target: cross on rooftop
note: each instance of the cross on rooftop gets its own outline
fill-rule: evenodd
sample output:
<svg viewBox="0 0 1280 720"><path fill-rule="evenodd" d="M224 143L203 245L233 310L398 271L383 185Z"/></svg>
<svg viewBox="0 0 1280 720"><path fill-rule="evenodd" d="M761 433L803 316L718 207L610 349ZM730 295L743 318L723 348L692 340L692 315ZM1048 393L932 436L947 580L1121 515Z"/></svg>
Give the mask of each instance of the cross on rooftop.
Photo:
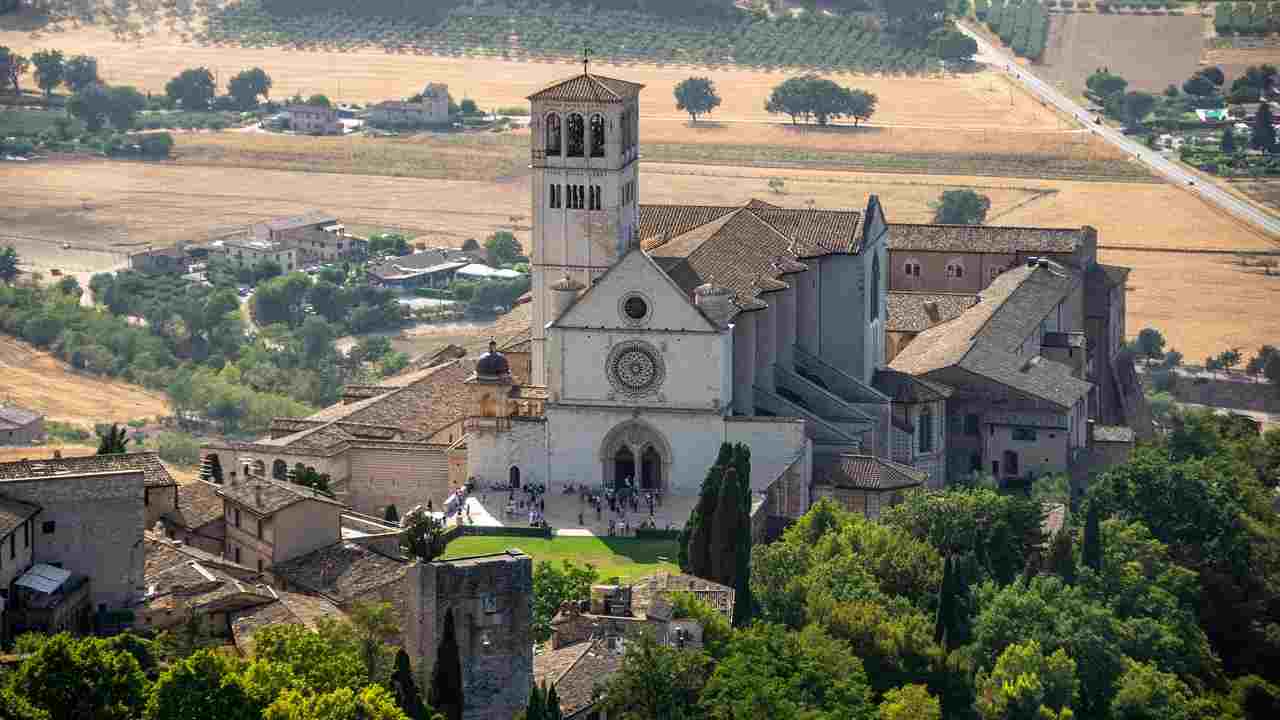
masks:
<svg viewBox="0 0 1280 720"><path fill-rule="evenodd" d="M584 46L583 57L582 59L584 68L584 74L588 74L588 65L589 65L591 49L587 46Z"/></svg>

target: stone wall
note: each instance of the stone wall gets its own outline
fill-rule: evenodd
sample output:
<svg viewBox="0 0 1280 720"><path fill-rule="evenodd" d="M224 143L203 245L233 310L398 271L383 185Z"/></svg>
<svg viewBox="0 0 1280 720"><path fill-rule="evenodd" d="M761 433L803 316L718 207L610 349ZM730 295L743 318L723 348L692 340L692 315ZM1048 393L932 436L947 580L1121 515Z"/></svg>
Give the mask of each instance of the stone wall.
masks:
<svg viewBox="0 0 1280 720"><path fill-rule="evenodd" d="M505 553L409 566L406 578L408 584L404 630L405 648L414 663L423 688L429 686L438 647L442 639L447 615L452 612L461 660L465 702L463 717L467 720L508 720L526 707L532 680L532 561L527 555L514 551Z"/></svg>
<svg viewBox="0 0 1280 720"><path fill-rule="evenodd" d="M0 481L0 496L40 506L42 510L35 520L34 562L57 563L69 571L91 577L92 605L105 605L110 609L127 607L134 594L142 592L144 557L143 537L145 522L143 471L138 470Z"/></svg>
<svg viewBox="0 0 1280 720"><path fill-rule="evenodd" d="M350 451L350 479L344 501L358 512L377 517L383 517L387 506L394 504L401 515L418 504L425 505L430 499L435 507L442 507L450 491L447 448L443 446L424 446L420 449L370 448L357 448Z"/></svg>

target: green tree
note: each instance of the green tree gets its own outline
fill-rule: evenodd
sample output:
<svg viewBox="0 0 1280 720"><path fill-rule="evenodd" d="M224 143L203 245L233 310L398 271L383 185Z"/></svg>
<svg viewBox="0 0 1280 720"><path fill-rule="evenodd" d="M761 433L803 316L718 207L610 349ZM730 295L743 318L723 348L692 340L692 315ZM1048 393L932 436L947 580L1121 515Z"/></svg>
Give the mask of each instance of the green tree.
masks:
<svg viewBox="0 0 1280 720"><path fill-rule="evenodd" d="M288 472L288 481L301 486L310 488L326 495L333 495L330 489L331 477L326 473L319 473L314 467L306 466L299 462L294 465Z"/></svg>
<svg viewBox="0 0 1280 720"><path fill-rule="evenodd" d="M1260 104L1256 114L1250 138L1250 147L1269 153L1276 152L1276 133L1273 124L1273 116L1269 104L1264 102Z"/></svg>
<svg viewBox="0 0 1280 720"><path fill-rule="evenodd" d="M4 46L0 46L0 90L11 87L15 95L21 95L20 79L26 73L30 66L30 61L24 56Z"/></svg>
<svg viewBox="0 0 1280 720"><path fill-rule="evenodd" d="M100 84L92 84L76 92L68 101L67 109L70 114L84 122L87 129L92 132L102 129L108 118L112 107L112 99L106 87Z"/></svg>
<svg viewBox="0 0 1280 720"><path fill-rule="evenodd" d="M701 485L699 497L681 534L678 563L683 570L698 577L710 578L712 572L711 545L713 541L714 518L719 498L724 469L732 461L733 449L730 443L722 443L716 462L709 470Z"/></svg>
<svg viewBox="0 0 1280 720"><path fill-rule="evenodd" d="M466 116L472 116L480 114L478 107L474 100L467 98L463 98L459 106L459 114Z"/></svg>
<svg viewBox="0 0 1280 720"><path fill-rule="evenodd" d="M1100 511L1097 504L1091 502L1086 513L1086 523L1084 529L1084 537L1082 547L1082 564L1097 573L1101 573L1103 566L1103 551L1100 527Z"/></svg>
<svg viewBox="0 0 1280 720"><path fill-rule="evenodd" d="M1232 128L1229 126L1224 128L1220 143L1220 150L1225 154L1230 155L1234 155L1237 151L1235 138L1235 134Z"/></svg>
<svg viewBox="0 0 1280 720"><path fill-rule="evenodd" d="M712 720L732 720L750 718L871 720L875 715L866 676L861 663L847 644L826 634L819 626L812 625L797 633L778 626L759 623L736 633L726 656L716 667L701 696L700 705L706 717Z"/></svg>
<svg viewBox="0 0 1280 720"><path fill-rule="evenodd" d="M185 69L166 83L165 90L167 97L174 102L179 103L184 110L191 111L203 111L208 109L216 93L217 88L211 71L204 67Z"/></svg>
<svg viewBox="0 0 1280 720"><path fill-rule="evenodd" d="M53 90L63 83L65 75L65 59L63 53L59 50L41 50L33 52L31 56L31 62L35 69L34 75L36 83L44 92L47 100L52 97Z"/></svg>
<svg viewBox="0 0 1280 720"><path fill-rule="evenodd" d="M345 687L328 693L313 694L291 689L282 693L263 713L263 720L407 720L406 716L395 703L395 699L387 689L376 685L371 685L358 691Z"/></svg>
<svg viewBox="0 0 1280 720"><path fill-rule="evenodd" d="M1157 102L1155 97L1147 93L1130 91L1125 94L1120 104L1121 117L1129 127L1136 127L1141 125L1143 120L1155 107Z"/></svg>
<svg viewBox="0 0 1280 720"><path fill-rule="evenodd" d="M1176 675L1162 672L1150 664L1128 660L1123 675L1119 678L1118 687L1110 706L1110 717L1116 720L1195 720L1199 715L1193 711L1193 693Z"/></svg>
<svg viewBox="0 0 1280 720"><path fill-rule="evenodd" d="M1155 328L1148 327L1142 329L1139 333L1136 340L1136 346L1138 353L1151 360L1163 358L1166 341L1162 334Z"/></svg>
<svg viewBox="0 0 1280 720"><path fill-rule="evenodd" d="M0 249L0 282L11 283L16 279L20 272L19 267L19 256L16 251L12 246L2 246Z"/></svg>
<svg viewBox="0 0 1280 720"><path fill-rule="evenodd" d="M81 55L76 55L69 58L65 63L64 76L64 82L73 93L78 92L92 85L102 83L99 77L97 60L91 56Z"/></svg>
<svg viewBox="0 0 1280 720"><path fill-rule="evenodd" d="M940 703L923 684L910 684L887 691L879 707L877 720L942 720L942 712Z"/></svg>
<svg viewBox="0 0 1280 720"><path fill-rule="evenodd" d="M1077 694L1076 663L1060 648L1046 656L1037 640L1010 645L1002 652L991 673L980 672L977 681L977 708L983 720L1064 720L1073 717L1071 708Z"/></svg>
<svg viewBox="0 0 1280 720"><path fill-rule="evenodd" d="M522 248L512 233L505 231L497 231L487 239L484 245L489 265L499 266L513 262L522 255Z"/></svg>
<svg viewBox="0 0 1280 720"><path fill-rule="evenodd" d="M690 618L697 620L702 628L703 647L712 658L721 658L732 635L732 626L721 612L706 601L689 592L675 592L667 596L672 606L672 617L677 619Z"/></svg>
<svg viewBox="0 0 1280 720"><path fill-rule="evenodd" d="M407 654L402 647L396 650L395 661L395 669L390 680L390 688L395 697L396 703L409 720L430 720L432 713L430 709L424 702Z"/></svg>
<svg viewBox="0 0 1280 720"><path fill-rule="evenodd" d="M684 111L690 115L692 122L696 123L699 115L709 114L721 104L721 99L716 92L714 83L709 77L691 77L682 81L675 86L674 92L677 110Z"/></svg>
<svg viewBox="0 0 1280 720"><path fill-rule="evenodd" d="M127 436L127 428L121 427L114 423L108 428L104 428L98 433L100 441L97 452L98 455L123 454L127 452L127 444L131 441Z"/></svg>
<svg viewBox="0 0 1280 720"><path fill-rule="evenodd" d="M270 76L259 66L254 68L242 71L231 78L228 82L228 93L235 101L237 106L243 110L251 110L259 105L258 96L268 97L272 82Z"/></svg>
<svg viewBox="0 0 1280 720"><path fill-rule="evenodd" d="M68 296L78 302L84 291L76 277L72 275L66 275L55 286L56 290L61 294Z"/></svg>
<svg viewBox="0 0 1280 720"><path fill-rule="evenodd" d="M96 720L132 720L140 715L146 699L147 680L136 658L126 650L120 649L109 640L94 637L74 638L65 632L47 637L34 637L22 648L25 655L9 678L10 685L26 697L27 702L46 713L54 720L77 718L92 718Z"/></svg>
<svg viewBox="0 0 1280 720"><path fill-rule="evenodd" d="M390 504L386 506L384 514L384 520L391 523L399 524L400 520L400 516L395 504Z"/></svg>
<svg viewBox="0 0 1280 720"><path fill-rule="evenodd" d="M535 641L543 641L551 637L551 621L564 603L589 600L591 584L597 581L597 573L594 566L588 563L580 565L566 559L558 566L546 560L540 562L534 567L533 584L533 610L532 629Z"/></svg>
<svg viewBox="0 0 1280 720"><path fill-rule="evenodd" d="M171 665L160 676L152 688L147 701L145 712L145 720L202 720L209 717L253 717L263 710L252 702L240 683L237 675L241 668L240 662L210 649L203 649Z"/></svg>
<svg viewBox="0 0 1280 720"><path fill-rule="evenodd" d="M461 720L465 702L459 646L457 640L453 608L446 611L442 638L436 653L430 688L429 704L443 714L447 720Z"/></svg>
<svg viewBox="0 0 1280 720"><path fill-rule="evenodd" d="M405 514L402 523L406 529L401 537L401 548L409 556L423 562L429 562L442 555L447 545L443 523L428 513L420 505Z"/></svg>
<svg viewBox="0 0 1280 720"><path fill-rule="evenodd" d="M787 79L772 89L770 96L765 105L765 110L770 113L779 114L786 114L791 117L793 125L798 124L798 120L808 118L812 111L812 101L808 92L806 77L796 77Z"/></svg>
<svg viewBox="0 0 1280 720"><path fill-rule="evenodd" d="M306 101L306 105L323 107L328 108L332 106L331 100L325 94L313 94Z"/></svg>
<svg viewBox="0 0 1280 720"><path fill-rule="evenodd" d="M959 63L970 63L978 51L978 46L974 39L956 30L947 30L943 32L935 33L931 42L933 52L946 62Z"/></svg>
<svg viewBox="0 0 1280 720"><path fill-rule="evenodd" d="M1069 527L1064 526L1052 536L1047 563L1048 570L1059 577L1067 584L1073 584L1076 579L1076 566L1073 551L1073 541L1074 535Z"/></svg>
<svg viewBox="0 0 1280 720"><path fill-rule="evenodd" d="M934 211L934 222L942 224L971 225L982 225L991 206L990 198L969 189L944 191L936 201L929 205Z"/></svg>
<svg viewBox="0 0 1280 720"><path fill-rule="evenodd" d="M684 650L657 643L649 633L643 633L636 640L627 643L620 670L607 680L603 704L608 716L620 720L651 720L658 718L669 720L694 720L705 716L698 705L699 698L711 674L713 663L704 652L693 650Z"/></svg>
<svg viewBox="0 0 1280 720"><path fill-rule="evenodd" d="M146 98L133 87L125 86L112 86L107 89L108 102L105 111L107 117L114 129L121 131L126 131L132 129L137 114L146 107ZM167 156L168 152L162 153Z"/></svg>
<svg viewBox="0 0 1280 720"><path fill-rule="evenodd" d="M1085 95L1091 100L1100 105L1105 105L1107 100L1112 97L1123 94L1127 87L1127 82L1123 78L1104 69L1100 69L1089 76L1086 81L1086 90Z"/></svg>
<svg viewBox="0 0 1280 720"><path fill-rule="evenodd" d="M959 589L956 584L956 579L951 556L947 556L944 561L943 577L940 587L934 633L934 642L944 647L956 642L954 630L955 624L955 617L958 611Z"/></svg>

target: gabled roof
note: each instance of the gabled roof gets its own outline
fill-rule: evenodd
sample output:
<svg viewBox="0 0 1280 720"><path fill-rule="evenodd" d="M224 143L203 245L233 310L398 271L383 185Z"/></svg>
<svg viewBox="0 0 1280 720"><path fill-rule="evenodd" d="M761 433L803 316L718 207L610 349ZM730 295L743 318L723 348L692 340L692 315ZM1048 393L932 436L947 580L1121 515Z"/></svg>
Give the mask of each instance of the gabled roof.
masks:
<svg viewBox="0 0 1280 720"><path fill-rule="evenodd" d="M140 470L144 473L144 485L149 488L173 486L177 484L154 451L106 455L96 455L28 460L0 463L0 480L34 478L52 478L117 471Z"/></svg>
<svg viewBox="0 0 1280 720"><path fill-rule="evenodd" d="M637 96L644 85L585 72L576 76L556 82L528 96L527 100L536 101L587 102L620 103L625 99Z"/></svg>
<svg viewBox="0 0 1280 720"><path fill-rule="evenodd" d="M463 383L470 374L470 368L461 360L454 360L445 364L390 378L382 384L386 391L374 397L347 404L336 404L309 416L308 421L338 421L399 428L409 436L406 440L426 440L433 434L464 418L470 405L470 391Z"/></svg>
<svg viewBox="0 0 1280 720"><path fill-rule="evenodd" d="M243 480L236 483L219 486L218 495L235 502L259 514L266 516L300 502L310 500L343 507L344 504L324 494L306 487L290 483L258 478Z"/></svg>
<svg viewBox="0 0 1280 720"><path fill-rule="evenodd" d="M284 231L306 227L318 224L325 224L337 222L337 217L324 211L314 210L299 215L268 220L260 224L273 231ZM321 111L325 108L315 108Z"/></svg>
<svg viewBox="0 0 1280 720"><path fill-rule="evenodd" d="M624 639L611 648L608 639L594 639L581 642L534 656L534 682L555 686L562 714L566 717L572 717L592 706L599 696L598 689L603 689L610 677L621 669L624 655Z"/></svg>
<svg viewBox="0 0 1280 720"><path fill-rule="evenodd" d="M322 619L342 620L347 616L331 601L319 596L275 590L276 601L264 604L234 613L231 623L232 636L236 645L242 652L251 653L253 636L262 628L277 624L300 625L314 630Z"/></svg>
<svg viewBox="0 0 1280 720"><path fill-rule="evenodd" d="M1037 355L1039 347L1029 349L1030 354L1023 355L1023 344L1035 331L1045 316L1074 290L1080 280L1079 273L1064 269L1024 265L1002 273L980 295L980 301L956 318L924 330L889 363L892 369L918 376L948 368L957 368L1006 386L1029 396L1047 401L1064 408L1070 408L1090 390L1091 384L1072 375L1068 367Z"/></svg>
<svg viewBox="0 0 1280 720"><path fill-rule="evenodd" d="M846 489L877 491L886 491L921 486L928 479L925 473L909 466L874 456L855 454L842 454L815 457L814 484Z"/></svg>
<svg viewBox="0 0 1280 720"><path fill-rule="evenodd" d="M17 427L22 427L43 417L40 413L25 409L12 406L0 406L0 426L7 424Z"/></svg>
<svg viewBox="0 0 1280 720"><path fill-rule="evenodd" d="M219 485L200 480L178 485L178 508L165 512L164 517L177 526L190 530L194 530L223 517L224 505L222 498L218 495Z"/></svg>
<svg viewBox="0 0 1280 720"><path fill-rule="evenodd" d="M944 400L953 394L953 389L941 383L903 373L889 368L875 370L872 381L872 387L890 397L893 402L906 403L923 403Z"/></svg>
<svg viewBox="0 0 1280 720"><path fill-rule="evenodd" d="M1085 228L1053 228L1000 226L889 223L888 247L892 251L981 252L1002 254L1041 253L1072 253L1086 241L1089 230Z"/></svg>
<svg viewBox="0 0 1280 720"><path fill-rule="evenodd" d="M886 330L893 332L919 332L935 325L955 319L979 301L979 296L975 294L946 293L905 291L890 291L887 295L887 319Z"/></svg>
<svg viewBox="0 0 1280 720"><path fill-rule="evenodd" d="M336 603L343 604L360 598L370 591L388 584L403 581L408 566L407 562L385 556L365 546L349 541L342 541L274 565L271 570L274 575L286 580L289 584L319 594Z"/></svg>

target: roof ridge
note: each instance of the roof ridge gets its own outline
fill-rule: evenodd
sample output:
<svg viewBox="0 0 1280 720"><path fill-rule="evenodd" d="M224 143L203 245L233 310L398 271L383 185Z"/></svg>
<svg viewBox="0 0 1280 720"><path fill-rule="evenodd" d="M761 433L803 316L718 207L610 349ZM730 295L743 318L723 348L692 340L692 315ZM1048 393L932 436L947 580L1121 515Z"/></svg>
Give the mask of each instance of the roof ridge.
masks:
<svg viewBox="0 0 1280 720"><path fill-rule="evenodd" d="M890 226L918 227L962 228L996 230L1004 230L1008 229L1019 230L1042 230L1068 232L1082 232L1084 227L1059 227L1028 225L978 225L959 223L922 223L892 222L886 224Z"/></svg>

